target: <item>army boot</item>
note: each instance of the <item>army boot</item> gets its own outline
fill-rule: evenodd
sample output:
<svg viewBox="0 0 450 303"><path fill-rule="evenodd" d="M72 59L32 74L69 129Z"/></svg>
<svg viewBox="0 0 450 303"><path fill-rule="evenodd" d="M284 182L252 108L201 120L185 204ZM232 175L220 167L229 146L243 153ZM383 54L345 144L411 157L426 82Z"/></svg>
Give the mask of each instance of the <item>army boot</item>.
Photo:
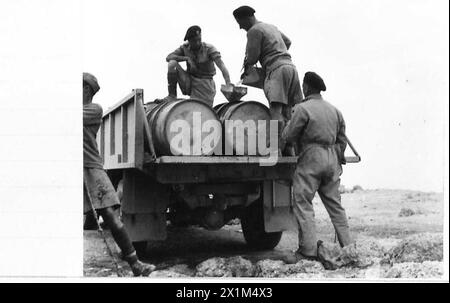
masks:
<svg viewBox="0 0 450 303"><path fill-rule="evenodd" d="M155 271L155 266L151 264L147 264L140 261L138 259L136 252L134 252L122 258L130 265L130 266L134 276L149 276L151 272Z"/></svg>

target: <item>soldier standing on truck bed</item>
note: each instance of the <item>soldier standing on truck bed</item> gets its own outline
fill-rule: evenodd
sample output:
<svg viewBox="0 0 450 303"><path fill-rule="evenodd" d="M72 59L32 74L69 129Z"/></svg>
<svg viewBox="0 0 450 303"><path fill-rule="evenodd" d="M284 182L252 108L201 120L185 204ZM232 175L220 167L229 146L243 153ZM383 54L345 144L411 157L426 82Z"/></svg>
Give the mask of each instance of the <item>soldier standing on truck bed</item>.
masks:
<svg viewBox="0 0 450 303"><path fill-rule="evenodd" d="M304 77L303 86L305 97L304 101L294 107L292 117L283 132L283 136L287 142L297 142L299 149L299 157L293 177L294 203L294 210L299 226L299 247L296 257L317 258L317 242L312 201L317 191L330 217L335 229L339 242L342 247L352 243L346 213L341 204L339 189L342 170L341 164L345 164L344 152L347 144L344 119L340 111L322 98L320 92L327 90L324 82L320 76L312 72L307 72Z"/></svg>
<svg viewBox="0 0 450 303"><path fill-rule="evenodd" d="M244 77L249 67L256 65L258 61L261 63L265 76L263 88L265 95L269 103L272 119L279 120L279 135L291 116L291 112L293 105L302 101L302 93L298 74L295 66L288 51L291 45L291 40L273 25L258 21L254 16L255 10L248 6L242 6L233 11L233 15L239 26L247 32L246 56L244 62ZM288 152L292 155L292 149L287 149Z"/></svg>
<svg viewBox="0 0 450 303"><path fill-rule="evenodd" d="M93 213L92 206L103 219L109 228L115 241L120 248L122 253L123 259L128 262L135 276L147 276L156 268L152 265L143 263L139 261L135 250L128 234L123 224L115 211L120 206L120 202L112 184L103 168L102 159L97 148L96 135L101 124L102 114L102 109L100 105L92 102L93 97L100 88L96 78L92 75L88 73L83 73L83 168L84 190L84 214Z"/></svg>
<svg viewBox="0 0 450 303"><path fill-rule="evenodd" d="M156 102L176 100L177 96L177 82L183 94L195 99L200 99L212 107L216 91L215 83L212 77L216 74L215 63L221 71L224 79L227 85L231 83L229 73L221 58L220 52L212 45L202 41L200 26L193 26L189 27L184 38L186 42L167 56L166 60L168 63L168 75L167 73L169 95L163 99L155 100ZM178 62L186 61L187 67L185 71Z"/></svg>

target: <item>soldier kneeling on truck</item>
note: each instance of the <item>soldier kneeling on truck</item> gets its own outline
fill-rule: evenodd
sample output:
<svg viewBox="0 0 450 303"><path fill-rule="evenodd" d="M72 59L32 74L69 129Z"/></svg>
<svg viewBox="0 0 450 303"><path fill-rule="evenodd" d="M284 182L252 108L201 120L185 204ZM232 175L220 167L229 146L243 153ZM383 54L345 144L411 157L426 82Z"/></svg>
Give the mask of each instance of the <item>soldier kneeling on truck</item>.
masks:
<svg viewBox="0 0 450 303"><path fill-rule="evenodd" d="M212 77L216 74L215 63L221 71L224 79L227 85L231 83L229 73L221 58L221 54L213 45L203 42L202 43L201 28L196 25L189 27L184 38L186 42L167 56L168 68L167 78L168 80L168 96L162 99L154 100L158 102L177 100L177 83L178 83L184 95L188 95L192 98L203 101L212 107L216 92L215 83ZM188 69L184 70L179 63L185 61Z"/></svg>
<svg viewBox="0 0 450 303"><path fill-rule="evenodd" d="M96 139L96 135L101 124L102 116L102 109L100 105L92 102L93 96L97 93L100 88L96 78L92 75L88 73L83 73L83 170L84 192L84 213L88 216L94 215L95 219L97 213L101 216L108 227L115 241L121 250L123 259L129 264L135 276L147 276L155 269L154 265L142 263L138 258L129 236L123 224L115 211L120 205L119 199L115 190L111 182L103 168L103 162L98 150Z"/></svg>

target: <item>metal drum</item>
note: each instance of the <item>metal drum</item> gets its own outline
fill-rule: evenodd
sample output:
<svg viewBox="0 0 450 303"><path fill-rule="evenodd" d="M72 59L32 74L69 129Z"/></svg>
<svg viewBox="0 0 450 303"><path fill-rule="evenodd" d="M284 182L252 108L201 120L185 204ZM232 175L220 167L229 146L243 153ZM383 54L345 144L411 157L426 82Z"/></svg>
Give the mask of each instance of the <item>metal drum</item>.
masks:
<svg viewBox="0 0 450 303"><path fill-rule="evenodd" d="M255 156L267 155L267 148L270 143L270 119L271 117L269 109L262 103L255 101L239 101L220 104L214 107L222 124L223 132L223 145L224 153L227 154L232 150L234 154L239 155L257 155ZM240 122L236 123L236 121L242 121L242 127L239 126ZM250 145L254 147L249 149ZM260 150L261 146L264 150Z"/></svg>
<svg viewBox="0 0 450 303"><path fill-rule="evenodd" d="M212 131L209 127L204 128L204 124L208 121L216 121L217 125L220 125L217 115L212 108L200 100L192 99L181 99L157 104L148 103L146 107L146 114L148 123L152 134L153 144L158 155L176 155L180 156L197 155L210 155L214 152L214 148L219 144L221 139L220 128L218 133L220 137L215 140L209 141L212 144L206 145L203 144L204 140ZM178 140L183 136L183 140ZM172 144L176 142L181 144Z"/></svg>

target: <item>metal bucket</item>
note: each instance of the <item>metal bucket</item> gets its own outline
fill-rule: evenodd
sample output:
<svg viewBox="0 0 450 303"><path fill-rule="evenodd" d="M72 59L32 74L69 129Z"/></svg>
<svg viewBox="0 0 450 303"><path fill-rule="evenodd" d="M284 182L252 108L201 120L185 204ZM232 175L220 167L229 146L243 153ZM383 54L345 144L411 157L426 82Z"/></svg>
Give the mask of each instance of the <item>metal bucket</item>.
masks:
<svg viewBox="0 0 450 303"><path fill-rule="evenodd" d="M214 148L220 143L221 138L214 140L212 145L204 146L202 143L205 137L209 135L211 130L204 130L203 127L205 122L209 120L214 120L219 124L217 115L214 110L202 101L194 99L182 99L156 104L148 104L146 116L152 135L153 143L156 152L158 156L167 155L176 155L180 156L197 155L210 155L214 152ZM174 142L181 142L176 138L181 138L181 133L188 144L188 148L182 148L187 146L174 144ZM183 130L175 125L180 125L180 120L185 122L181 124L187 128Z"/></svg>
<svg viewBox="0 0 450 303"><path fill-rule="evenodd" d="M232 150L235 155L250 155L259 156L267 154L266 148L269 146L270 122L271 115L269 109L262 103L255 101L239 101L220 104L214 107L222 124L223 132L223 145L224 153L227 154ZM242 120L242 127L239 132L236 128L240 127L235 123ZM265 150L260 150L261 146ZM265 125L263 128L261 124Z"/></svg>

